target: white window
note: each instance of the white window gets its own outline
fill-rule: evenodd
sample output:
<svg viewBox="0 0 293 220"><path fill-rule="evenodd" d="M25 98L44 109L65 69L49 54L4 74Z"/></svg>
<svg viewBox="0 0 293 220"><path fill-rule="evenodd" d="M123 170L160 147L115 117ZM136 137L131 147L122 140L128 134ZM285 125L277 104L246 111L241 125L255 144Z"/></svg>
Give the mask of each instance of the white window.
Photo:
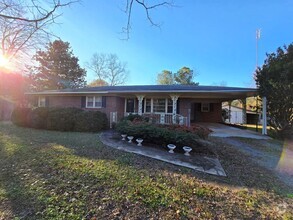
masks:
<svg viewBox="0 0 293 220"><path fill-rule="evenodd" d="M145 99L145 111L146 113L150 113L151 111L151 102L152 104L151 99Z"/></svg>
<svg viewBox="0 0 293 220"><path fill-rule="evenodd" d="M87 96L86 101L86 108L101 108L102 106L102 97L100 96Z"/></svg>
<svg viewBox="0 0 293 220"><path fill-rule="evenodd" d="M46 98L44 97L39 97L38 100L38 107L46 107Z"/></svg>
<svg viewBox="0 0 293 220"><path fill-rule="evenodd" d="M166 111L166 99L153 99L153 112L158 113L165 113Z"/></svg>
<svg viewBox="0 0 293 220"><path fill-rule="evenodd" d="M145 112L148 113L152 113L150 112L157 113L172 113L173 111L173 103L171 99L161 98L149 98L145 99Z"/></svg>
<svg viewBox="0 0 293 220"><path fill-rule="evenodd" d="M210 103L201 103L201 112L210 112Z"/></svg>

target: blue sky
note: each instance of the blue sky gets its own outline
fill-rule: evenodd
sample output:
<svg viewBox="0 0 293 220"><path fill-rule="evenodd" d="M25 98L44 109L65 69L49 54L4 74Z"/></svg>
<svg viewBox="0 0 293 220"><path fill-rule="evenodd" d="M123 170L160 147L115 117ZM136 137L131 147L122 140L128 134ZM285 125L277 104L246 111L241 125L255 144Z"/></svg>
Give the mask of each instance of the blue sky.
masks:
<svg viewBox="0 0 293 220"><path fill-rule="evenodd" d="M253 85L252 77L256 64L256 29L261 28L261 38L259 42L259 65L263 63L267 53L273 52L279 47L293 42L293 0L287 0L180 0L174 0L176 7L160 7L150 13L154 21L161 24L160 28L152 27L146 18L144 10L136 5L133 9L132 20L132 28L129 41L121 40L125 36L121 34L122 27L126 26L127 16L122 10L125 0L109 0L105 1L97 0L84 0L84 1L62 10L63 14L58 21L62 24L54 27L53 31L64 41L69 41L74 53L80 60L80 65L84 67L85 62L89 61L93 53L116 53L121 60L127 62L127 66L130 72L127 81L128 85L156 84L156 78L158 73L165 69L175 71L184 66L191 67L197 74L194 80L202 85L214 85L224 82L229 86L249 87ZM94 74L88 70L87 81L94 80Z"/></svg>

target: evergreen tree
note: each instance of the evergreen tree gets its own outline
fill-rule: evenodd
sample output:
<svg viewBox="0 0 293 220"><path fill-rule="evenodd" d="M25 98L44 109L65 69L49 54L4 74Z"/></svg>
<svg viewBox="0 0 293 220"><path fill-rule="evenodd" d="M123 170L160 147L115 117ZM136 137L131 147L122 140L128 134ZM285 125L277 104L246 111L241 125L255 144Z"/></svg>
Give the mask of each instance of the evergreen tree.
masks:
<svg viewBox="0 0 293 220"><path fill-rule="evenodd" d="M86 73L85 69L81 68L78 63L78 58L74 56L72 51L68 42L64 42L61 40L56 40L52 43L48 44L45 51L38 51L34 57L39 64L33 68L33 72L34 86L36 90L58 89L73 88L79 88L85 86L85 79Z"/></svg>
<svg viewBox="0 0 293 220"><path fill-rule="evenodd" d="M270 125L277 131L280 136L285 137L293 137L293 43L288 46L284 46L284 48L278 48L276 53L268 54L264 64L261 68L256 71L255 79L259 92L260 96L264 96L267 97L267 104L268 112L270 119Z"/></svg>

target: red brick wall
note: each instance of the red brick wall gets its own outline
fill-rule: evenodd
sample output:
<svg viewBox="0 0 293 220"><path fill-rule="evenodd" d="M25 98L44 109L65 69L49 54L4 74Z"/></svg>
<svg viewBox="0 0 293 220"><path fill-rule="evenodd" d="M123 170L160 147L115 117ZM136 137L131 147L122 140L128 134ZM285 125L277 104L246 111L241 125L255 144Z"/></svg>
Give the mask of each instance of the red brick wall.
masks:
<svg viewBox="0 0 293 220"><path fill-rule="evenodd" d="M204 100L200 100L188 98L179 98L179 114L188 117L188 110L191 109L191 115L194 114L196 121L203 122L222 122L221 113L221 103L217 103L214 101L210 101L213 106L212 111L208 112L202 112L197 109L195 109L192 111L194 103L200 103ZM118 120L124 116L125 106L125 99L121 97L111 96L106 96L106 108L83 108L89 110L97 110L106 113L108 118L110 117L110 112L117 112L118 116ZM74 107L81 108L81 96L49 96L49 107Z"/></svg>
<svg viewBox="0 0 293 220"><path fill-rule="evenodd" d="M72 107L81 108L81 96L48 96L49 100L49 107Z"/></svg>
<svg viewBox="0 0 293 220"><path fill-rule="evenodd" d="M106 113L106 114L109 120L110 117L110 112L117 112L118 116L118 120L122 118L124 115L124 111L125 105L124 98L112 96L107 96L106 99L106 108L98 108L94 109L90 108L87 110L97 110Z"/></svg>
<svg viewBox="0 0 293 220"><path fill-rule="evenodd" d="M213 106L210 112L201 112L200 122L222 122L221 112L222 110L221 103L211 103Z"/></svg>
<svg viewBox="0 0 293 220"><path fill-rule="evenodd" d="M109 120L110 114L110 112L117 112L118 116L118 120L124 116L124 98L111 96L107 96L106 99L106 108L82 108L85 110L97 110L106 113ZM81 97L83 96L50 96L49 99L49 107L72 107L81 108Z"/></svg>
<svg viewBox="0 0 293 220"><path fill-rule="evenodd" d="M194 105L194 103L200 103L204 100L200 100L188 98L179 98L179 114L184 116L186 117L188 116L188 112L189 108L191 111L191 119L193 118L198 122L220 122L222 121L221 112L222 110L221 103L217 103L214 101L209 102L213 105L210 112L203 112L199 111L196 107L195 110L192 105ZM194 114L194 118L192 115L192 114Z"/></svg>
<svg viewBox="0 0 293 220"><path fill-rule="evenodd" d="M179 114L185 117L189 116L188 115L188 111L191 107L191 99L184 98L180 98L179 96Z"/></svg>

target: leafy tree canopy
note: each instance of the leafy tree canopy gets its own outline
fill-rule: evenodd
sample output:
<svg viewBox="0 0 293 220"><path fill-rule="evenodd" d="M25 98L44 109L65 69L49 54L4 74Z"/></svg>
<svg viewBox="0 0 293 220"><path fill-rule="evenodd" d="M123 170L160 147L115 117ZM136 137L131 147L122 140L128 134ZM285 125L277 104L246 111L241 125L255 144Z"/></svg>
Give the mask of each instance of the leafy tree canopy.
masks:
<svg viewBox="0 0 293 220"><path fill-rule="evenodd" d="M168 70L163 70L162 72L158 74L157 79L157 84L164 85L170 85L174 84L174 77L172 72Z"/></svg>
<svg viewBox="0 0 293 220"><path fill-rule="evenodd" d="M292 131L293 127L293 44L288 45L290 46L279 47L276 53L267 54L267 57L263 66L256 71L255 78L258 89L261 96L267 97L267 102L268 112L270 119L271 126L273 126L278 133L283 137L290 136L292 137L293 133Z"/></svg>
<svg viewBox="0 0 293 220"><path fill-rule="evenodd" d="M50 43L46 46L46 50L42 51L43 50L38 51L34 57L39 65L32 68L33 72L33 78L35 82L35 89L39 90L48 89L80 88L85 86L85 79L86 73L85 69L81 68L78 63L78 58L74 56L72 51L68 42L64 42L61 40L56 40L52 43Z"/></svg>
<svg viewBox="0 0 293 220"><path fill-rule="evenodd" d="M198 85L198 83L196 83L193 81L194 75L193 70L192 70L188 67L183 67L176 72L177 73L172 73L172 72L168 70L164 70L160 73L157 76L157 84L166 85L178 84L187 85Z"/></svg>
<svg viewBox="0 0 293 220"><path fill-rule="evenodd" d="M93 87L104 86L108 86L108 83L105 81L101 79L98 79L94 80L87 85L89 87Z"/></svg>

